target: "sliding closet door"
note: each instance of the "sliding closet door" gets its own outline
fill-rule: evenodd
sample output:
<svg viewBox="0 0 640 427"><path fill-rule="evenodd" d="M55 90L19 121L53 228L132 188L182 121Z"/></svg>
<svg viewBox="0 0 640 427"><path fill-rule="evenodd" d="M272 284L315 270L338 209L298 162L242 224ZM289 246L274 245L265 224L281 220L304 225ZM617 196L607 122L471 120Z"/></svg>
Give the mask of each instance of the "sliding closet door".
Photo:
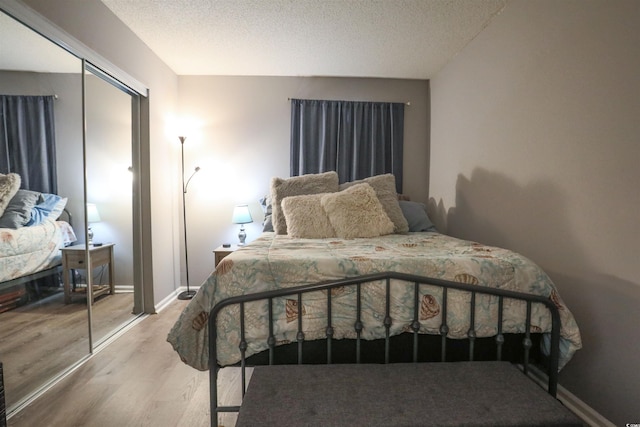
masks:
<svg viewBox="0 0 640 427"><path fill-rule="evenodd" d="M136 144L133 118L136 95L88 63L85 78L86 163L88 216L93 238L90 256L102 262L91 271L92 290L96 296L91 309L91 322L92 340L94 347L130 322L136 316L135 297L140 288L136 282L134 255L133 187L135 172L133 165L133 151ZM99 217L92 217L96 212Z"/></svg>
<svg viewBox="0 0 640 427"><path fill-rule="evenodd" d="M0 282L0 360L3 364L5 392L8 414L20 408L32 395L89 355L90 349L89 340L88 309L85 298L65 302L61 275L54 275L45 280L16 284ZM84 235L82 220L84 205L82 142L83 138L82 107L82 61L4 13L0 11L0 94L16 96L54 96L55 138L49 138L47 144L53 144L56 152L57 194L67 200L66 209L71 215L64 215L60 218L71 223L78 238ZM77 283L75 275L70 275L70 286ZM16 255L15 269L19 269L21 264ZM13 171L0 169L0 174Z"/></svg>

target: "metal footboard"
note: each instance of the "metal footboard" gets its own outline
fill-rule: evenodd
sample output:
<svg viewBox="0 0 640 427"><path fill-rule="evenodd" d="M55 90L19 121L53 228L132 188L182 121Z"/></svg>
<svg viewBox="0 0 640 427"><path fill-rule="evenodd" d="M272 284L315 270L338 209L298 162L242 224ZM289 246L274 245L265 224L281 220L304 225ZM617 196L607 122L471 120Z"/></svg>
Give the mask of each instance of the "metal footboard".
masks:
<svg viewBox="0 0 640 427"><path fill-rule="evenodd" d="M391 315L391 286L413 286L413 320L409 328L413 336L412 361L418 363L418 334L421 326L419 316L420 305L419 300L420 290L422 286L438 287L442 289L442 319L439 329L441 344L441 361L447 361L447 337L449 330L447 323L447 299L449 289L470 292L469 316L470 320L467 335L469 343L469 360L474 361L474 349L476 338L475 321L476 295L490 295L498 298L498 310L497 333L495 337L496 360L502 360L502 352L505 339L503 332L503 307L506 299L526 302L526 314L524 338L522 344L524 356L523 361L524 374L528 373L530 362L530 351L532 346L531 331L532 304L543 304L550 311L552 326L547 372L548 378L548 393L555 397L557 390L560 330L560 315L557 307L550 299L540 296L511 291L393 272L386 272L333 281L255 293L228 298L215 305L209 316L209 361L210 379L211 425L216 426L218 414L228 412L238 412L241 406L218 406L218 397L217 384L219 367L217 363L217 316L224 307L239 305L240 341L239 347L242 389L243 399L246 388L246 351L248 346L245 334L245 303L263 300L268 302L269 334L267 341L270 365L275 363L274 356L276 341L273 329L273 299L284 297L293 297L297 299L298 307L302 307L302 298L304 294L326 290L326 314L327 318L326 335L327 363L332 363L333 355L332 343L334 331L332 324L332 296L331 289L342 287L354 287L356 292L355 320L354 324L356 352L356 363L361 363L361 335L363 328L361 317L362 286L367 283L383 281L385 286L385 312L382 323L386 332L384 339L384 363L390 363L390 329L393 322ZM305 337L302 315L297 315L297 356L299 365L303 360L303 345Z"/></svg>

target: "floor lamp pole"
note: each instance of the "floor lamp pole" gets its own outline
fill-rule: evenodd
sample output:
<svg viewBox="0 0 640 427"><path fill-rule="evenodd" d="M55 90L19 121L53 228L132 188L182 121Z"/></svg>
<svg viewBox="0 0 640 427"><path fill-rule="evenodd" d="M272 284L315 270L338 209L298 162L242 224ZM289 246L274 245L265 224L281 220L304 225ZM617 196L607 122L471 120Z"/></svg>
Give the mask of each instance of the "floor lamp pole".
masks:
<svg viewBox="0 0 640 427"><path fill-rule="evenodd" d="M187 300L192 299L197 292L190 290L189 276L188 255L187 235L186 212L186 195L187 189L184 178L184 142L186 137L181 136L179 137L181 144L181 155L182 165L181 169L182 175L182 196L183 218L184 240L185 262L187 290L182 292L178 295L178 299L183 300ZM200 169L197 167L194 174Z"/></svg>

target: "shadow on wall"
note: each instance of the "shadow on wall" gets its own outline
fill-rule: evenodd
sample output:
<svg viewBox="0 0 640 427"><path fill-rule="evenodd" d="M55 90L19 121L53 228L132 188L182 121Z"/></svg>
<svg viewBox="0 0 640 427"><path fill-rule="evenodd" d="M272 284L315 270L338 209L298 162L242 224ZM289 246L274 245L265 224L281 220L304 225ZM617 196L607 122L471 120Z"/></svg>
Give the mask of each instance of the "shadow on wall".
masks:
<svg viewBox="0 0 640 427"><path fill-rule="evenodd" d="M519 252L549 266L558 263L562 266L562 270L574 270L585 263L584 256L577 241L571 234L571 227L566 215L565 196L552 181L535 181L522 186L502 174L495 173L482 169L474 169L470 179L459 174L456 185L456 202L454 207L446 208L440 200L437 204L433 198L429 202L429 214L439 230L453 236L508 248Z"/></svg>
<svg viewBox="0 0 640 427"><path fill-rule="evenodd" d="M560 384L614 423L623 425L628 422L636 405L633 400L640 392L637 369L640 364L640 330L637 326L637 309L640 305L640 286L594 270L593 264L581 248L581 242L573 232L566 210L565 196L552 181L536 181L522 186L502 174L476 168L469 179L459 174L456 186L456 206L448 208L440 201L430 198L427 213L440 232L456 237L511 249L528 257L541 266L559 288L561 296L574 315L581 330L583 346L560 374Z"/></svg>

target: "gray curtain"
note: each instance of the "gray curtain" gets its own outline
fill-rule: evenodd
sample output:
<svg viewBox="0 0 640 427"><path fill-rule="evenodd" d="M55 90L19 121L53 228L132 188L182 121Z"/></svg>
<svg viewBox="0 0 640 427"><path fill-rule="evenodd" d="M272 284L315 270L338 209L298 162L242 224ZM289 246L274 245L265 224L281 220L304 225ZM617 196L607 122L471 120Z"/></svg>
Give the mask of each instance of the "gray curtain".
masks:
<svg viewBox="0 0 640 427"><path fill-rule="evenodd" d="M291 99L291 145L290 170L291 176L329 171L333 170L337 172L341 183L365 178L384 173L395 174L397 191L401 194L402 190L404 103L363 102Z"/></svg>
<svg viewBox="0 0 640 427"><path fill-rule="evenodd" d="M48 193L57 193L57 182L54 113L54 96L14 96L0 95L0 173L18 173L22 179L21 188Z"/></svg>

